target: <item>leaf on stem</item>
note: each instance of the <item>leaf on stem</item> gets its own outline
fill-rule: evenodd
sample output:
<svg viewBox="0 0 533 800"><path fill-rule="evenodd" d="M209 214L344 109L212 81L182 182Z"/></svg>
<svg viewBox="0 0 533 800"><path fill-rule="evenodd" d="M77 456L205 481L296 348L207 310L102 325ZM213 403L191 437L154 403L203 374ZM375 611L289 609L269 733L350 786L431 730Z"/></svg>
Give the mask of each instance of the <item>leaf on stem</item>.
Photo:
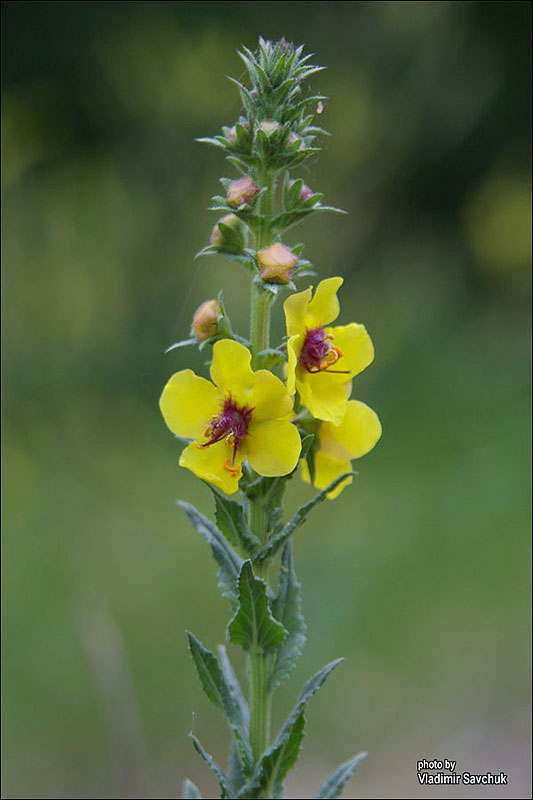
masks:
<svg viewBox="0 0 533 800"><path fill-rule="evenodd" d="M210 768L217 775L222 792L221 796L223 800L232 798L236 796L234 788L226 773L224 772L214 760L212 756L206 752L197 738L191 732L189 735L196 750Z"/></svg>
<svg viewBox="0 0 533 800"><path fill-rule="evenodd" d="M316 800L331 800L339 797L345 784L357 767L366 757L368 753L361 752L338 767L326 781L321 786L319 792L316 796Z"/></svg>
<svg viewBox="0 0 533 800"><path fill-rule="evenodd" d="M270 687L273 691L287 678L301 654L306 640L306 625L301 610L301 586L295 574L291 539L285 544L280 565L280 582L277 596L272 606L273 614L288 632L276 655L276 659L270 681Z"/></svg>
<svg viewBox="0 0 533 800"><path fill-rule="evenodd" d="M215 502L215 516L218 528L234 546L241 547L249 557L254 558L257 554L261 547L261 543L255 534L249 529L243 507L240 503L230 500L221 494L211 485L207 484L212 492Z"/></svg>
<svg viewBox="0 0 533 800"><path fill-rule="evenodd" d="M196 667L201 684L208 697L215 706L223 711L234 736L238 751L245 773L249 774L253 767L253 758L249 741L248 722L243 714L244 708L235 695L235 687L236 679L231 669L233 688L227 684L226 676L214 654L208 650L196 639L192 633L188 632L189 648ZM229 662L226 656L225 673L229 673L228 667Z"/></svg>
<svg viewBox="0 0 533 800"><path fill-rule="evenodd" d="M199 790L194 783L187 778L183 781L182 788L182 796L183 800L202 800L202 796Z"/></svg>
<svg viewBox="0 0 533 800"><path fill-rule="evenodd" d="M239 591L239 605L237 613L229 624L228 629L229 637L231 642L242 646L244 650L265 654L277 649L287 634L283 625L276 621L272 615L269 605L266 585L263 580L254 576L251 561L247 560L243 563L238 583Z"/></svg>
<svg viewBox="0 0 533 800"><path fill-rule="evenodd" d="M296 762L303 737L304 714L308 701L321 687L331 672L344 659L337 659L326 666L306 682L293 710L287 719L271 747L262 755L258 762L251 779L238 796L242 798L255 798L269 790L279 789L281 782L288 771Z"/></svg>
<svg viewBox="0 0 533 800"><path fill-rule="evenodd" d="M356 474L352 470L343 474L337 478L324 489L319 492L309 501L298 509L291 519L280 532L273 536L266 546L261 550L256 559L258 562L262 562L266 558L270 557L276 553L294 531L303 524L308 514L315 506L326 498L328 493L334 490L338 484L350 476Z"/></svg>
<svg viewBox="0 0 533 800"><path fill-rule="evenodd" d="M243 562L241 558L235 553L223 535L216 526L189 503L184 501L177 501L178 505L185 511L194 527L211 547L213 556L218 565L218 580L222 594L229 599L233 607L237 607L238 602L237 593L237 582Z"/></svg>

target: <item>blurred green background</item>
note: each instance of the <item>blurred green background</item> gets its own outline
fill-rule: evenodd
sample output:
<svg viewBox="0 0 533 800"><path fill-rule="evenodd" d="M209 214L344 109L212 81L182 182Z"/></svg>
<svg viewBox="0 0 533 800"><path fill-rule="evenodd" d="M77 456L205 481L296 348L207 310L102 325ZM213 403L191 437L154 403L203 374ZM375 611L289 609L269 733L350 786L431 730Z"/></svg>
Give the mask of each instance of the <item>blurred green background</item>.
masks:
<svg viewBox="0 0 533 800"><path fill-rule="evenodd" d="M187 627L211 648L221 641L230 610L218 593L210 553L173 503L180 496L211 512L209 493L191 474L177 467L178 449L158 414L157 399L170 373L189 365L201 371L203 361L190 351L162 352L170 343L187 335L194 308L224 287L228 309L241 331L246 333L248 290L244 271L219 257L193 261L217 218L206 209L222 174L233 174L218 153L193 141L235 121L240 105L226 74L243 74L236 50L241 42L254 48L258 35L304 43L328 69L312 85L329 96L321 121L332 133L319 160L299 174L350 216L315 216L290 233L289 243L302 240L321 277L344 274L341 321L365 322L376 344L376 362L356 381L356 395L378 411L385 431L377 448L356 466L361 474L336 502L321 504L294 542L310 638L293 680L278 693L276 720L289 710L304 679L329 660L344 654L346 661L311 705L303 758L288 783L289 798L309 797L337 763L363 748L371 754L346 789L346 798L452 797L449 788L418 787L417 758L456 758L459 771L509 773L508 788L453 790L458 797L529 797L530 256L530 3L521 2L83 2L7 2L3 4L3 328L4 342L3 797L177 797L186 773L211 798L217 787L186 736L192 726L210 752L224 760L228 744L224 724L199 687L184 641ZM291 488L291 506L310 497L310 489L297 481ZM276 330L281 333L281 305L275 310Z"/></svg>

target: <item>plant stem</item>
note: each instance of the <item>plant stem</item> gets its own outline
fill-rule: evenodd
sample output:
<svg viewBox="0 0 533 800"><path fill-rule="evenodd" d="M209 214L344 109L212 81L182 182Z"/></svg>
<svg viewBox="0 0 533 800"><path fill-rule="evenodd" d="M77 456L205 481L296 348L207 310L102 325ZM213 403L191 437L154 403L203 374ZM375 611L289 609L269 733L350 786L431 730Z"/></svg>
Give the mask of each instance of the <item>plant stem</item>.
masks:
<svg viewBox="0 0 533 800"><path fill-rule="evenodd" d="M254 758L256 762L267 748L270 740L271 710L271 693L269 688L270 674L270 658L262 653L252 653L249 658L250 704L250 741ZM271 295L258 283L252 281L251 296L250 340L255 360L258 353L269 347L270 333L270 315ZM264 223L256 238L256 248L260 249L270 244L274 185L274 177L266 172L261 181L262 185L266 187L259 200L259 212L264 215ZM261 497L249 503L249 526L262 543L266 543L267 533L267 509ZM268 581L266 563L260 566L256 565L254 569L258 577Z"/></svg>

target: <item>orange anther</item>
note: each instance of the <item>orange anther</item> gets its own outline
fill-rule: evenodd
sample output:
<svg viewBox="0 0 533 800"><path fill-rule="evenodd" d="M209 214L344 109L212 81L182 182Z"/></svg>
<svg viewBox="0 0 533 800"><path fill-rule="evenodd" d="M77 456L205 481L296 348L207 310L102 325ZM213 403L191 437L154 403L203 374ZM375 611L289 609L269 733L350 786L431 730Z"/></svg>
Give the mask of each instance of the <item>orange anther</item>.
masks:
<svg viewBox="0 0 533 800"><path fill-rule="evenodd" d="M225 470L226 470L230 473L232 477L237 477L240 471L240 466L236 466L231 464L228 458L226 458L223 465Z"/></svg>

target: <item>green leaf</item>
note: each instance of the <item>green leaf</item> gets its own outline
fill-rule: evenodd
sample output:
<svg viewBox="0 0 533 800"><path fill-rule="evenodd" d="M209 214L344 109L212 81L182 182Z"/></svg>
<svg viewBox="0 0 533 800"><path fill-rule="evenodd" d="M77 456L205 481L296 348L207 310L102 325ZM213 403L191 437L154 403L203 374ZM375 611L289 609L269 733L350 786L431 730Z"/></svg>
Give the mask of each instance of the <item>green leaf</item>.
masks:
<svg viewBox="0 0 533 800"><path fill-rule="evenodd" d="M232 643L239 644L247 651L264 654L277 649L280 645L287 633L283 626L273 618L269 605L266 585L263 580L254 576L251 561L245 561L242 566L238 584L239 588L239 606L236 614L228 626L229 638Z"/></svg>
<svg viewBox="0 0 533 800"><path fill-rule="evenodd" d="M243 789L239 797L253 798L262 797L268 797L279 798L283 797L283 780L287 773L296 764L299 754L304 735L305 718L303 710L296 719L285 741L275 748L271 748L261 759L251 780Z"/></svg>
<svg viewBox="0 0 533 800"><path fill-rule="evenodd" d="M192 633L188 632L189 648L197 669L198 675L203 688L208 697L215 706L223 711L234 736L238 751L245 773L249 774L253 767L253 758L249 741L248 720L243 716L244 708L235 695L235 676L229 673L230 665L226 656L225 668L226 674L230 674L233 686L230 687L215 655L208 650L194 637Z"/></svg>
<svg viewBox="0 0 533 800"><path fill-rule="evenodd" d="M243 694L239 683L227 654L225 646L219 644L218 648L219 654L219 660L226 684L233 700L239 709L240 714L246 728L248 728L249 722L249 709L248 704Z"/></svg>
<svg viewBox="0 0 533 800"><path fill-rule="evenodd" d="M195 140L200 143L204 143L224 149L227 149L228 145L227 141L224 140L223 137L214 138L210 137L200 137Z"/></svg>
<svg viewBox="0 0 533 800"><path fill-rule="evenodd" d="M219 781L222 792L221 796L223 799L236 797L236 794L234 788L227 775L214 760L212 756L206 752L197 738L191 733L189 735L193 742L195 748L199 754L215 774L216 774Z"/></svg>
<svg viewBox="0 0 533 800"><path fill-rule="evenodd" d="M175 343L170 346L165 350L165 354L177 348L198 344L198 339L195 337L188 339L179 341Z"/></svg>
<svg viewBox="0 0 533 800"><path fill-rule="evenodd" d="M357 767L366 757L368 753L362 752L340 765L322 785L316 797L319 800L328 800L338 798L345 784Z"/></svg>
<svg viewBox="0 0 533 800"><path fill-rule="evenodd" d="M276 688L287 678L301 654L306 640L306 625L301 610L301 586L296 577L294 566L291 540L289 539L285 545L282 555L280 567L280 582L277 596L272 607L273 614L288 632L277 653L270 684L272 690Z"/></svg>
<svg viewBox="0 0 533 800"><path fill-rule="evenodd" d="M202 800L202 796L196 785L186 778L183 782L182 787L182 796L183 800Z"/></svg>
<svg viewBox="0 0 533 800"><path fill-rule="evenodd" d="M229 599L233 607L237 607L237 582L243 562L241 558L235 553L218 528L192 505L184 501L177 501L178 505L185 511L194 527L210 546L214 557L218 565L218 575L219 585L223 595Z"/></svg>
<svg viewBox="0 0 533 800"><path fill-rule="evenodd" d="M274 366L283 362L286 361L286 354L277 349L271 348L260 351L256 356L256 360L258 363L258 367L265 369L270 369Z"/></svg>
<svg viewBox="0 0 533 800"><path fill-rule="evenodd" d="M335 489L338 484L348 477L357 473L351 471L343 474L337 478L324 489L319 492L307 503L300 507L292 518L278 534L273 537L257 556L256 560L261 563L265 558L270 557L275 554L293 532L303 524L308 514L316 505L324 500L329 492Z"/></svg>
<svg viewBox="0 0 533 800"><path fill-rule="evenodd" d="M253 798L265 793L266 788L279 788L280 783L287 772L296 762L303 736L304 714L308 701L319 690L330 673L344 659L337 659L326 666L312 677L304 686L295 706L272 745L261 757L249 782L242 790L239 797Z"/></svg>
<svg viewBox="0 0 533 800"><path fill-rule="evenodd" d="M242 547L248 555L253 559L261 547L260 541L249 529L246 519L243 506L236 502L230 500L218 492L212 485L208 484L215 501L215 516L218 528L234 546Z"/></svg>

